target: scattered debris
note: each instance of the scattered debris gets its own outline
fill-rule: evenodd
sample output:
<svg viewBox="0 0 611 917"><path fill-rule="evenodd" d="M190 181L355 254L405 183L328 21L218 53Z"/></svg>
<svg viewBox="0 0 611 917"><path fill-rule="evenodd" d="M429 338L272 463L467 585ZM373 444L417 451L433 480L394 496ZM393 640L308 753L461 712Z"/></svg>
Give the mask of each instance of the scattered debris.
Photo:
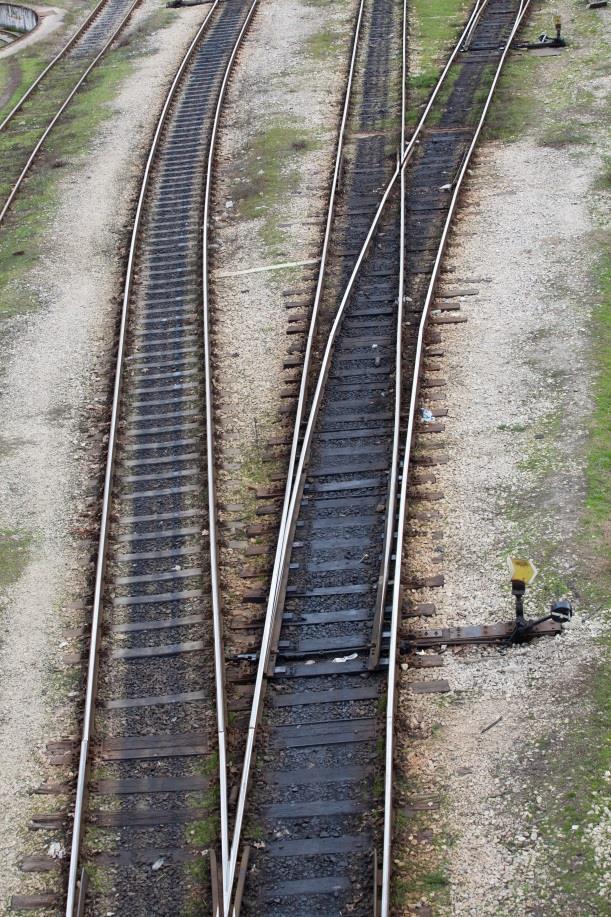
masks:
<svg viewBox="0 0 611 917"><path fill-rule="evenodd" d="M499 723L500 723L503 718L504 717L500 716L499 717L490 723L481 730L481 734L483 735Z"/></svg>
<svg viewBox="0 0 611 917"><path fill-rule="evenodd" d="M49 846L47 853L51 858L60 860L64 859L66 855L66 851L63 845L57 841L53 841Z"/></svg>
<svg viewBox="0 0 611 917"><path fill-rule="evenodd" d="M354 660L358 658L358 653L355 652L351 654L343 657L337 657L333 659L333 663L343 663Z"/></svg>

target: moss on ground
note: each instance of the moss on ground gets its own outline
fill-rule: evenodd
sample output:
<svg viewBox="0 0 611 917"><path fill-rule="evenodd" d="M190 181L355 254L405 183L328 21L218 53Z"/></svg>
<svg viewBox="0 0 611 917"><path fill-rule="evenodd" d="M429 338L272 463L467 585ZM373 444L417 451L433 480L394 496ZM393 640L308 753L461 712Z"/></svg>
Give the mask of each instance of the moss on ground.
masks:
<svg viewBox="0 0 611 917"><path fill-rule="evenodd" d="M410 125L415 125L420 115L420 110L428 98L435 85L447 54L447 50L464 25L466 11L470 4L464 0L438 0L434 4L428 0L413 0L408 6L410 51L408 73L408 93L406 122Z"/></svg>
<svg viewBox="0 0 611 917"><path fill-rule="evenodd" d="M0 591L9 588L17 582L29 562L33 540L32 534L17 530L0 530Z"/></svg>
<svg viewBox="0 0 611 917"><path fill-rule="evenodd" d="M65 167L73 165L87 154L96 131L113 115L112 104L121 84L138 62L140 43L169 20L166 15L154 17L122 46L110 52L92 73L81 91L77 94L62 120L51 134L14 202L0 233L0 320L40 308L40 301L33 286L23 281L27 273L37 262L46 243L46 234L58 205L58 186L63 176ZM4 138L0 143L0 155L7 156L12 142ZM29 64L25 71L31 76ZM32 133L33 141L39 136Z"/></svg>
<svg viewBox="0 0 611 917"><path fill-rule="evenodd" d="M269 250L270 258L282 255L285 233L278 223L287 217L281 206L287 192L295 192L299 186L301 175L299 164L299 154L317 148L317 140L309 130L304 127L301 121L283 118L274 121L267 127L256 132L249 142L242 164L243 177L233 194L239 217L246 219L261 218L260 237Z"/></svg>

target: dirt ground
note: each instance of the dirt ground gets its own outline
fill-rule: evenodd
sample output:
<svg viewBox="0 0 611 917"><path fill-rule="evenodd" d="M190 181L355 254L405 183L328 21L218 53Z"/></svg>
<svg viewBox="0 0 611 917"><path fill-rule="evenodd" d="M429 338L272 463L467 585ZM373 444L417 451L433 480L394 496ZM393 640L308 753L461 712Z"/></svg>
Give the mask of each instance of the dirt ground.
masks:
<svg viewBox="0 0 611 917"><path fill-rule="evenodd" d="M6 912L10 893L36 890L39 879L21 874L18 866L24 852L40 852L40 837L26 828L31 814L58 808L58 798L45 799L29 795L45 779L58 782L67 774L60 768L49 769L44 747L50 739L77 733L73 712L74 680L59 661L68 646L62 627L71 622L65 604L82 598L89 569L88 552L76 532L89 499L92 479L98 470L100 442L89 438L98 434L99 410L106 398L109 384L109 360L116 317L115 296L120 287L124 233L154 118L182 54L207 8L188 9L166 19L166 27L159 31L159 4L145 0L123 40L144 51L110 103L109 117L86 142L82 155L69 162L57 187L58 206L41 238L28 240L40 252L31 269L11 280L11 301L22 298L25 310L3 321L0 468L0 616L3 636L0 645L1 738L0 745L0 910ZM33 297L39 305L35 312L28 309Z"/></svg>

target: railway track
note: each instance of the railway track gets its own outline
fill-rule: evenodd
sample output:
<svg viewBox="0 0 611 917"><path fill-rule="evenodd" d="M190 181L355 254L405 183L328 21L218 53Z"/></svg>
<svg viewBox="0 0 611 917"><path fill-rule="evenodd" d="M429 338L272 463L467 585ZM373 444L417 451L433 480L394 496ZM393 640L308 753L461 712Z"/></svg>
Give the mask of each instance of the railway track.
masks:
<svg viewBox="0 0 611 917"><path fill-rule="evenodd" d="M208 303L208 229L214 147L224 93L237 52L257 4L241 0L216 1L189 49L168 95L147 164L133 230L124 295L104 495L66 913L102 912L178 914L193 906L229 913L245 824L251 863L244 856L233 913L297 914L378 913L388 914L392 831L392 755L396 638L400 617L400 551L406 507L409 463L425 335L439 265L460 187L504 58L529 0L479 0L414 135L405 142L405 98L390 91L391 60L399 16L405 86L405 8L392 0L363 0L358 17L327 226L302 382L231 849L226 784L224 661L217 570L212 387ZM220 840L220 871L200 853ZM444 101L434 100L453 67L451 89Z"/></svg>
<svg viewBox="0 0 611 917"><path fill-rule="evenodd" d="M215 847L220 838L222 875L226 872L228 838L225 772L225 702L221 626L217 580L213 418L208 320L207 231L214 146L224 95L234 61L257 4L240 0L215 1L182 63L167 98L148 158L134 224L124 293L102 513L66 913L68 917L85 912L142 915L216 911L220 885L213 859L202 859L202 848Z"/></svg>
<svg viewBox="0 0 611 917"><path fill-rule="evenodd" d="M141 0L101 0L86 19L13 107L0 123L0 154L3 166L0 178L0 224L4 221L22 184L49 135L69 107L70 103L89 75L120 35Z"/></svg>
<svg viewBox="0 0 611 917"><path fill-rule="evenodd" d="M327 266L328 274L348 281L341 299L337 293L330 332L319 319L320 357L318 371L301 387L300 408L308 423L297 426L262 644L232 846L230 877L237 871L242 829L252 842L248 869L240 873L242 909L244 914L389 913L392 824L392 775L396 642L400 618L401 550L409 484L418 485L409 463L423 356L435 356L425 337L439 266L464 175L507 53L529 0L479 0L409 143L402 127L399 159L373 220L366 203L385 181L381 148L370 161L357 155L344 169L342 202L351 232L342 234L342 221ZM360 199L365 220L359 226ZM379 187L366 184L374 175Z"/></svg>

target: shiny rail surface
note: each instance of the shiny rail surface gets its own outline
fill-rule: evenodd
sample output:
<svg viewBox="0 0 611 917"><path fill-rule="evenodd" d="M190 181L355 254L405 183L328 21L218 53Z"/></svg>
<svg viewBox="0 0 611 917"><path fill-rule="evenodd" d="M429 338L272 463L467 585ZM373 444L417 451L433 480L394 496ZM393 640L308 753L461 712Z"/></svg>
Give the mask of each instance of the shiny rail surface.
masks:
<svg viewBox="0 0 611 917"><path fill-rule="evenodd" d="M403 474L399 477L398 449L405 432L399 423L401 391L407 384L411 390L408 432L411 437L425 323L447 233L461 183L509 47L529 1L484 0L476 4L421 119L387 185L363 244L346 250L346 258L357 259L330 331L313 395L283 519L267 611L232 846L231 869L235 870L248 800L251 825L259 827L242 903L243 913L298 914L372 913L373 901L373 852L378 846L374 810L384 809L381 913L388 914L392 825L392 770L396 639L399 621L400 552L387 549L405 515L410 454L403 449ZM404 242L406 318L400 326L396 289L393 295L385 280L393 276L395 238ZM373 612L378 603L383 608L380 648L387 652L388 674L371 664ZM437 126L429 128L426 122L452 65L461 68ZM492 61L498 66L484 102L478 92ZM399 232L398 179L405 190L405 226ZM376 803L372 780L384 769L383 798ZM376 738L384 740L383 767L377 767ZM386 585L376 603L380 561ZM404 385L396 381L397 359L404 363ZM258 765L252 766L259 722L264 727L258 741ZM389 414L387 394L394 384L395 410ZM379 705L384 702L387 710L379 731ZM401 359L397 334L406 337ZM395 487L389 489L389 473L394 467ZM392 588L393 605L387 606L388 589ZM383 523L388 500L386 535Z"/></svg>
<svg viewBox="0 0 611 917"><path fill-rule="evenodd" d="M0 180L0 224L4 221L23 183L46 140L68 108L72 100L97 64L106 54L126 25L141 0L102 0L63 48L43 71L0 124L0 154L3 164Z"/></svg>
<svg viewBox="0 0 611 917"><path fill-rule="evenodd" d="M228 843L225 743L224 665L216 565L216 520L207 273L208 215L214 148L225 90L237 53L258 2L216 1L211 7L185 55L164 104L145 169L132 232L123 299L99 540L85 706L66 907L68 917L82 913L88 885L93 904L125 915L182 914L187 906L206 909L201 848L221 842L221 873L226 874ZM86 879L92 870L98 878L95 889Z"/></svg>

